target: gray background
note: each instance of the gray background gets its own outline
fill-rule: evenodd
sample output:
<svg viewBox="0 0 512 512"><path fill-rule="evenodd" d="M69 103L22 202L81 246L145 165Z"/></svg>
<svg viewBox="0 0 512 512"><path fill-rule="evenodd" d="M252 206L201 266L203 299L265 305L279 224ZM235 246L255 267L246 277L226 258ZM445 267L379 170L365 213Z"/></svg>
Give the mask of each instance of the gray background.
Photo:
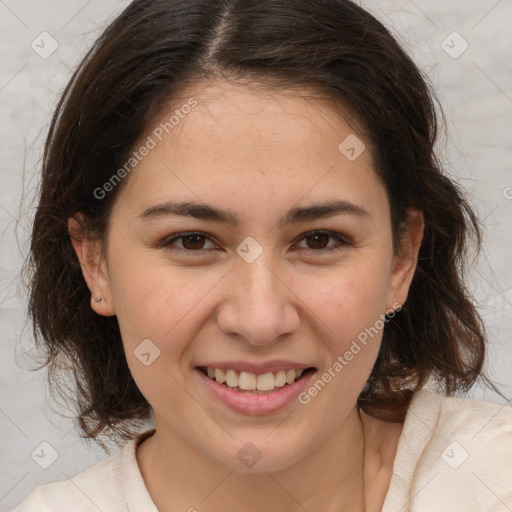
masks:
<svg viewBox="0 0 512 512"><path fill-rule="evenodd" d="M63 418L55 411L63 409L49 399L45 370L30 372L36 364L30 356L36 354L26 319L25 298L18 274L26 253L34 202L34 192L45 134L58 96L80 58L108 21L126 5L126 1L96 0L0 0L0 105L2 121L0 127L0 244L0 510L10 510L38 485L72 476L107 455L101 450L87 445L78 438L71 418ZM511 263L512 186L511 155L512 91L511 60L512 38L512 2L508 0L429 0L368 1L360 2L375 13L397 36L431 80L445 109L448 132L440 144L447 172L466 188L485 225L485 246L478 265L474 267L470 284L486 323L490 339L488 371L508 396L512 396L512 346L510 334L512 308ZM43 59L31 46L32 41L41 42L41 32L48 32L59 44L52 56ZM503 404L503 398L477 387L471 396ZM49 463L54 452L58 457L47 470L37 464ZM51 48L48 38L40 51ZM466 40L469 47L458 57ZM464 39L451 35L456 30ZM46 454L38 459L36 453Z"/></svg>

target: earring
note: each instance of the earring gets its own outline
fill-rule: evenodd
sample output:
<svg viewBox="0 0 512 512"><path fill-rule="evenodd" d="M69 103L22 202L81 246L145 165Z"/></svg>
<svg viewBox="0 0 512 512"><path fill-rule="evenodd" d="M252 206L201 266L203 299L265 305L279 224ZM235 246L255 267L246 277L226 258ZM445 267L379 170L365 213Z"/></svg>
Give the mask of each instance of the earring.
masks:
<svg viewBox="0 0 512 512"><path fill-rule="evenodd" d="M102 299L101 297L95 297L94 300L99 303Z"/></svg>

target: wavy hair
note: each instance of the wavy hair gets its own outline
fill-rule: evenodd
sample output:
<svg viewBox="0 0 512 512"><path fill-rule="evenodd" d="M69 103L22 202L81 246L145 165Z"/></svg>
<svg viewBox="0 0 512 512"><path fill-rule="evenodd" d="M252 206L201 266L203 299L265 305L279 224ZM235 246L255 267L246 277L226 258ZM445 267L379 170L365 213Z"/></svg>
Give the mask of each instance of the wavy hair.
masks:
<svg viewBox="0 0 512 512"><path fill-rule="evenodd" d="M369 143L377 171L385 183L390 202L394 245L396 250L408 207L422 210L426 227L406 305L385 327L379 356L357 403L367 414L389 421L403 421L412 395L432 377L438 381L449 395L468 391L479 377L497 391L483 372L486 344L483 322L466 288L467 249L472 240L478 249L482 240L479 221L456 184L444 175L434 149L438 133L437 100L424 76L388 30L367 11L348 0L134 0L103 32L78 66L58 102L46 140L39 197L26 267L30 284L29 311L37 344L44 346L50 381L55 390L63 390L70 384L60 373L70 373L76 390L66 398L75 402L81 437L99 442L102 435L121 440L133 439L140 423L150 418L152 408L136 386L126 362L117 318L96 315L90 307L90 295L68 235L68 219L81 211L89 235L105 240L110 212L123 183L100 200L94 193L120 168L162 108L185 85L204 78L229 78L262 87L289 89L308 86L331 101Z"/></svg>

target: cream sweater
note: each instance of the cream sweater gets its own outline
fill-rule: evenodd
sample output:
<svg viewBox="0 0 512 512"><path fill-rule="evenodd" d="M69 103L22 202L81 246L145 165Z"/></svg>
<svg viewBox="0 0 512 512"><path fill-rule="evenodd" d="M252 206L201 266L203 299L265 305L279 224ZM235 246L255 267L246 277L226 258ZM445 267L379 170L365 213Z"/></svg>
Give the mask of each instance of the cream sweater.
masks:
<svg viewBox="0 0 512 512"><path fill-rule="evenodd" d="M463 398L449 398L427 390L416 392L409 408L399 442L391 481L382 512L512 512L512 408L482 401ZM127 444L119 451L69 480L38 486L13 512L158 512L146 488L137 464L135 447L154 432L149 430Z"/></svg>

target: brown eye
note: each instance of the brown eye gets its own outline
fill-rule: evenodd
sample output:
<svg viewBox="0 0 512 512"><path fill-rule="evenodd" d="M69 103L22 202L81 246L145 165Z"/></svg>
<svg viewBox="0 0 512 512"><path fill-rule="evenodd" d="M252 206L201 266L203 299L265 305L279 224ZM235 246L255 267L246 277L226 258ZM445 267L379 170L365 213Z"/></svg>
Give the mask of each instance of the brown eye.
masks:
<svg viewBox="0 0 512 512"><path fill-rule="evenodd" d="M199 233L191 232L193 233L181 233L165 239L161 241L158 245L172 250L179 250L191 252L198 252L211 249L212 248L205 248L205 243L210 242L214 248L216 247L206 234ZM177 241L181 241L181 246L176 243Z"/></svg>
<svg viewBox="0 0 512 512"><path fill-rule="evenodd" d="M307 247L301 247L300 250L309 250L320 253L335 250L340 250L350 244L345 239L336 233L325 231L314 231L305 234L301 240L307 241L306 242ZM337 244L329 246L329 239L334 239L339 243Z"/></svg>
<svg viewBox="0 0 512 512"><path fill-rule="evenodd" d="M308 236L304 238L309 241L308 248L313 249L325 249L327 246L330 238L330 235L323 233L318 234L314 234Z"/></svg>
<svg viewBox="0 0 512 512"><path fill-rule="evenodd" d="M200 250L204 247L205 237L202 235L195 234L193 235L188 235L181 238L183 247L188 250Z"/></svg>

